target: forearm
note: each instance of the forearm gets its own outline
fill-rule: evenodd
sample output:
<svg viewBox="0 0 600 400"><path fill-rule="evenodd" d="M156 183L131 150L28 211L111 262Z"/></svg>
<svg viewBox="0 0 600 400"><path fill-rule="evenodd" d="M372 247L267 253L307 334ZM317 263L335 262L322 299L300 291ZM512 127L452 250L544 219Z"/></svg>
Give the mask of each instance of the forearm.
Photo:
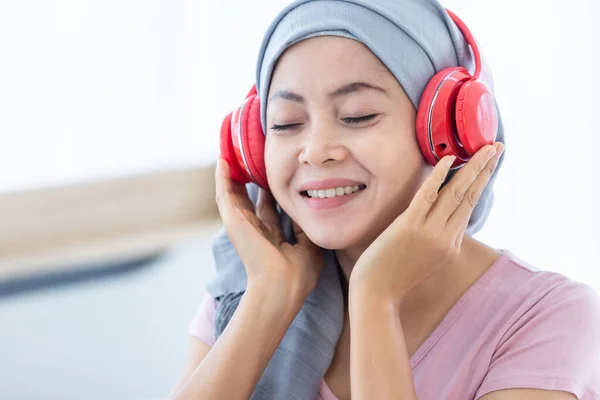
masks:
<svg viewBox="0 0 600 400"><path fill-rule="evenodd" d="M414 387L409 359L398 311L390 302L385 302L363 289L353 289L350 293L349 313L352 336L351 343L351 391L353 400L375 399L397 399L410 400L417 399Z"/></svg>
<svg viewBox="0 0 600 400"><path fill-rule="evenodd" d="M177 400L190 399L249 399L272 356L302 304L287 293L276 293L263 287L255 286L248 288L230 322L211 350L180 390L172 398Z"/></svg>

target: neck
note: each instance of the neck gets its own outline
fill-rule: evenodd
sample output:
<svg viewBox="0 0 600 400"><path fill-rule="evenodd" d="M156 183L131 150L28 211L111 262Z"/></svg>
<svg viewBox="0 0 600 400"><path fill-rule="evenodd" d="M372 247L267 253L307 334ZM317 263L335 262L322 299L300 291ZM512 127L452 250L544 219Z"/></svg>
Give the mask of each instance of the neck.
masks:
<svg viewBox="0 0 600 400"><path fill-rule="evenodd" d="M341 250L336 250L335 253L338 261L346 279L346 282L348 282L352 271L356 262L360 256L366 248L353 248Z"/></svg>

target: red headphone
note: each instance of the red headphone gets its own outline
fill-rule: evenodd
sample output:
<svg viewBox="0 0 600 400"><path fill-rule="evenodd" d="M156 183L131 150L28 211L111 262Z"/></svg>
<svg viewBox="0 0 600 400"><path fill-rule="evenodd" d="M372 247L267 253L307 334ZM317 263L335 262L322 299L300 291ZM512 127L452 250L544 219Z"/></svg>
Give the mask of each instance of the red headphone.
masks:
<svg viewBox="0 0 600 400"><path fill-rule="evenodd" d="M480 78L482 66L480 51L469 29L454 13L447 11L473 50L476 70L472 76L465 67L452 67L443 69L430 80L421 99L417 114L416 131L421 151L429 164L434 165L446 155L456 155L456 160L452 168L457 168L463 165L482 147L487 144L493 144L497 136L498 118L494 97ZM256 88L254 85L242 105L231 113L227 115L222 124L220 141L221 155L229 164L232 179L240 183L253 182L264 188L268 187L264 157L265 136L261 124L260 103Z"/></svg>

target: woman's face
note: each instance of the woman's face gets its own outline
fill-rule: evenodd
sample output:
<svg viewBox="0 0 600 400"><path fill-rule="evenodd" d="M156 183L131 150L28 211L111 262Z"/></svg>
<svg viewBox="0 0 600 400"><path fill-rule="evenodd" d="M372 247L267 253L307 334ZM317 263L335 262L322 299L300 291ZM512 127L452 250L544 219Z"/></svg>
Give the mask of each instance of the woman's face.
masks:
<svg viewBox="0 0 600 400"><path fill-rule="evenodd" d="M273 194L279 204L315 244L324 248L339 250L368 246L408 205L430 169L420 152L415 132L416 110L395 78L367 47L360 43L346 38L325 36L305 40L289 48L280 59L273 74L268 97L265 157L268 181Z"/></svg>

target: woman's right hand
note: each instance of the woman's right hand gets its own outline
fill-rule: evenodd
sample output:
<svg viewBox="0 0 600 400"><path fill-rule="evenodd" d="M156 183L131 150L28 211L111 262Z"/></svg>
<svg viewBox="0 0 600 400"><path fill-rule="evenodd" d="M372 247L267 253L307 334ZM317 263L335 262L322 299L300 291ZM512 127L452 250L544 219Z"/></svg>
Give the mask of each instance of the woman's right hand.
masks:
<svg viewBox="0 0 600 400"><path fill-rule="evenodd" d="M247 270L249 288L254 285L279 290L281 294L291 295L293 300L302 302L314 288L324 265L323 257L320 249L309 239L294 221L293 228L298 243L293 245L286 241L280 226L280 216L275 207L275 201L270 191L260 188L256 211L248 195L245 185L236 182L231 179L229 165L223 158L217 160L216 176L216 202L228 236Z"/></svg>

